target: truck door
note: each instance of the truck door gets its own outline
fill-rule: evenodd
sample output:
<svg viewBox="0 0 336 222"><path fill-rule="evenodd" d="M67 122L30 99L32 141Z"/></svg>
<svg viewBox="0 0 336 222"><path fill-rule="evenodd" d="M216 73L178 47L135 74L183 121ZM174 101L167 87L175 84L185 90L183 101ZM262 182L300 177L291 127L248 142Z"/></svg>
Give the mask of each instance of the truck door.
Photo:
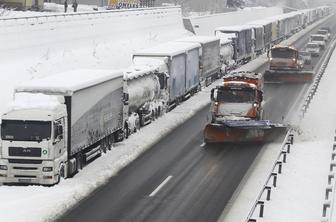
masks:
<svg viewBox="0 0 336 222"><path fill-rule="evenodd" d="M59 157L60 156L66 151L65 146L65 133L64 129L65 123L64 117L54 121L54 139L53 143L54 145L54 149L55 157Z"/></svg>

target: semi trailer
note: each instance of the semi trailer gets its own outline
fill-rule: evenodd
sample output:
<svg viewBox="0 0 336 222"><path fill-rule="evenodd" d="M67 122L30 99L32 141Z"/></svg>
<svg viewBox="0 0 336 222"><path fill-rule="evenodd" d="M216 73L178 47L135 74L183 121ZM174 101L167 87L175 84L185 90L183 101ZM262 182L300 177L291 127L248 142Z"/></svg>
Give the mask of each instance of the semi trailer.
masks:
<svg viewBox="0 0 336 222"><path fill-rule="evenodd" d="M167 89L169 93L168 104L169 111L184 99L188 98L199 90L200 86L200 74L199 69L200 59L199 61L201 45L197 43L183 42L167 42L152 48L145 49L138 51L133 54L133 64L151 65L159 62L163 63L167 72Z"/></svg>
<svg viewBox="0 0 336 222"><path fill-rule="evenodd" d="M59 182L61 177L67 178L72 176L88 162L98 156L105 150L110 147L113 142L122 140L124 136L124 125L128 116L124 111L124 103L128 103L123 91L124 84L122 71L91 70L76 70L69 72L63 73L40 79L33 80L23 83L15 88L14 99L7 112L2 115L1 135L0 182L5 183L19 183L51 185Z"/></svg>

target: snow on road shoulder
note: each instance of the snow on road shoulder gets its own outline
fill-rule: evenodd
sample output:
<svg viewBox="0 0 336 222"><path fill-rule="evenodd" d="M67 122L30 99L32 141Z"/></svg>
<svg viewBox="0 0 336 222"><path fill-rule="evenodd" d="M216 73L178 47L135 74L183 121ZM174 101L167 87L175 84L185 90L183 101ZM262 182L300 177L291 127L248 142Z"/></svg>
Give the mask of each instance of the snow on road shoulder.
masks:
<svg viewBox="0 0 336 222"><path fill-rule="evenodd" d="M64 180L59 184L52 187L32 186L0 186L0 222L14 221L19 222L30 221L39 222L52 220L59 216L72 206L85 197L96 188L107 182L109 178L117 174L120 170L131 162L148 149L161 138L192 117L195 113L209 104L209 92L212 87L212 85L197 94L151 124L143 128L135 134L131 135L130 138L114 146L111 151L91 163L71 179Z"/></svg>

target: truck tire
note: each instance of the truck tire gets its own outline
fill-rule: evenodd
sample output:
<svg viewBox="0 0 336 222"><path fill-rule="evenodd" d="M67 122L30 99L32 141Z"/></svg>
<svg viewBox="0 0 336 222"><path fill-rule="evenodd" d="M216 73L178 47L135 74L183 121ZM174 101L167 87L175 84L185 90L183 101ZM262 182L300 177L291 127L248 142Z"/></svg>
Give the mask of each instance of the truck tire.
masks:
<svg viewBox="0 0 336 222"><path fill-rule="evenodd" d="M83 157L81 153L79 154L78 154L76 158L76 162L77 166L76 165L77 171L78 173L78 170L82 170L84 165Z"/></svg>

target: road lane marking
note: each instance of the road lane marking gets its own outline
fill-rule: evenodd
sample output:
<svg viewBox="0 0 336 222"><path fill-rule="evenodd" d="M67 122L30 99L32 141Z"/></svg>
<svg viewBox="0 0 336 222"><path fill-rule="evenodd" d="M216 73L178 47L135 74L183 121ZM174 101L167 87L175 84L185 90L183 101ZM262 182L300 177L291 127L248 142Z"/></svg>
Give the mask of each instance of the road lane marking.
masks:
<svg viewBox="0 0 336 222"><path fill-rule="evenodd" d="M148 196L151 197L152 197L156 195L162 187L166 185L167 182L168 184L169 180L174 176L168 176L154 191Z"/></svg>

